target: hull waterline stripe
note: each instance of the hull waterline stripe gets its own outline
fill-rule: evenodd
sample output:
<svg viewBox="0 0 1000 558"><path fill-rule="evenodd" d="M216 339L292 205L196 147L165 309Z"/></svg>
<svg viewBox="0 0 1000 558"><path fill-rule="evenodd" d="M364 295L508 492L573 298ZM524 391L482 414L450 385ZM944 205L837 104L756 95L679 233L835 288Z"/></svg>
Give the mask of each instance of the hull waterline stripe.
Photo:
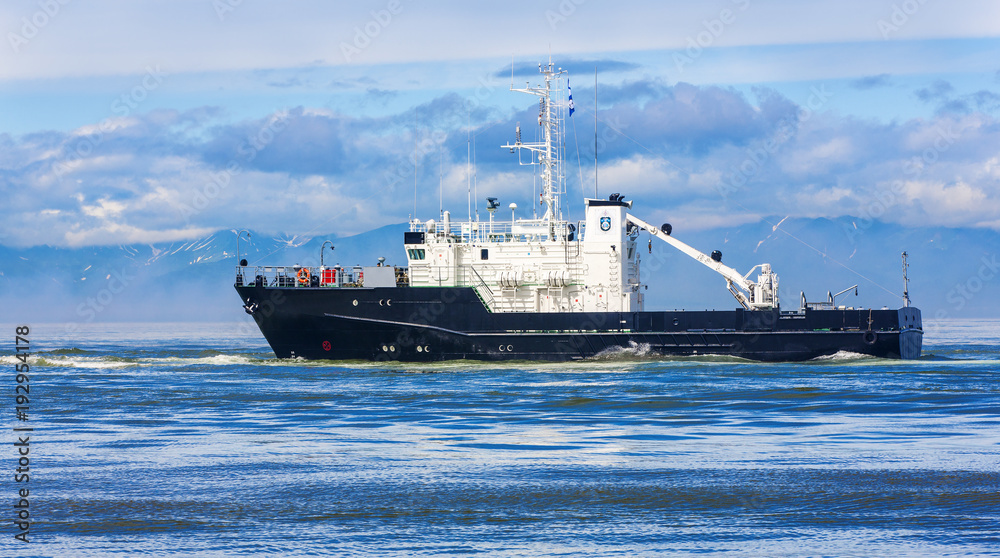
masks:
<svg viewBox="0 0 1000 558"><path fill-rule="evenodd" d="M324 316L348 320L362 321L366 322L393 325L407 327L412 327L436 330L455 335L465 336L469 336L469 334L437 326L407 322L403 322L371 318L366 318L324 313Z"/></svg>
<svg viewBox="0 0 1000 558"><path fill-rule="evenodd" d="M325 317L405 327L410 327L434 330L465 337L485 337L516 334L538 336L554 336L577 335L596 336L643 335L684 335L689 337L695 334L711 333L715 334L722 333L740 335L772 336L789 334L810 336L823 335L828 335L832 332L818 331L743 331L733 330L718 332L687 331L683 332L653 331L646 332L626 331L561 331L557 332L541 331L507 330L491 332L473 333L467 333L432 325L416 323L324 313ZM889 335L907 333L924 333L919 329L906 329L894 331L884 331L879 333ZM854 334L858 331L843 331L842 334ZM674 346L690 345L690 339L687 344L674 343ZM718 341L715 345L726 346L724 342ZM710 346L710 343L704 343L703 346Z"/></svg>

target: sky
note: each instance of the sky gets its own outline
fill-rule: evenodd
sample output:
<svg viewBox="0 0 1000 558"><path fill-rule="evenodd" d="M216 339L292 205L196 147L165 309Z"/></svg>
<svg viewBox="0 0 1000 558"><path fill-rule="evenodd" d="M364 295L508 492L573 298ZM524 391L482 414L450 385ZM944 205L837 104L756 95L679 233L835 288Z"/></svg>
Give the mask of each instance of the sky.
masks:
<svg viewBox="0 0 1000 558"><path fill-rule="evenodd" d="M696 230L793 217L854 219L861 227L876 220L912 227L1000 228L1000 3L990 0L848 0L807 2L786 0L633 1L565 0L486 3L385 0L366 2L227 0L19 0L0 3L0 187L5 213L0 225L0 245L69 247L167 242L199 238L217 230L246 228L277 233L350 235L415 218L437 218L442 203L458 219L469 213L469 184L474 180L480 212L488 195L531 208L534 176L500 145L513 140L515 125L533 122L538 101L510 90L512 63L517 87L537 80L537 64L549 60L568 71L577 111L567 125L566 213L579 219L582 197L594 192L594 155L597 151L600 196L622 191L643 219ZM596 68L598 141L594 148Z"/></svg>

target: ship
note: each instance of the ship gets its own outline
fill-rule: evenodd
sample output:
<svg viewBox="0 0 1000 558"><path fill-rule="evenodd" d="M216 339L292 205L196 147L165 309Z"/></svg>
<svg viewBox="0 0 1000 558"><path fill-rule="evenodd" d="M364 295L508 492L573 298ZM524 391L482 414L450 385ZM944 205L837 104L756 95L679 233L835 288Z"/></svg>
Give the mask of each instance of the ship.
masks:
<svg viewBox="0 0 1000 558"><path fill-rule="evenodd" d="M819 302L809 302L803 293L793 310L780 306L777 275L766 262L743 274L723 263L720 251L705 254L673 236L671 224L654 225L637 216L633 203L620 193L583 199L584 219L574 221L564 218L560 201L566 193L564 123L574 109L566 71L550 63L540 64L538 81L510 90L538 97L538 124L533 141L522 141L519 122L512 141L500 147L517 154L517 165L533 165L540 178L539 204L530 217L515 218L516 204L510 204L511 221L496 216L500 204L495 197L486 198L487 219L453 220L444 207L435 220L411 218L402 239L407 259L406 266L388 265L382 257L372 266L325 266L322 246L318 266L251 266L239 259L238 234L235 290L277 358L420 362L464 359L490 361L568 361L635 352L647 358L682 358L718 355L758 361L799 361L846 354L898 359L919 359L923 336L921 311L910 304L903 252L904 290L902 307L874 309L837 305L833 294ZM729 310L646 310L640 250L643 235L651 242L663 242L696 260L721 277L738 304Z"/></svg>

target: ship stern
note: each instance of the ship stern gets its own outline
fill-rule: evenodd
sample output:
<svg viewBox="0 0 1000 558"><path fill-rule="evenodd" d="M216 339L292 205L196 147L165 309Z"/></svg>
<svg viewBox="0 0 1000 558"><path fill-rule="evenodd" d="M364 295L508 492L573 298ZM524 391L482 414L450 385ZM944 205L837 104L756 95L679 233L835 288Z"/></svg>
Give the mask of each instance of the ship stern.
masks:
<svg viewBox="0 0 1000 558"><path fill-rule="evenodd" d="M898 310L898 323L900 332L899 339L899 350L900 358L905 359L919 359L921 355L923 333L921 312L918 308L912 307L905 307Z"/></svg>

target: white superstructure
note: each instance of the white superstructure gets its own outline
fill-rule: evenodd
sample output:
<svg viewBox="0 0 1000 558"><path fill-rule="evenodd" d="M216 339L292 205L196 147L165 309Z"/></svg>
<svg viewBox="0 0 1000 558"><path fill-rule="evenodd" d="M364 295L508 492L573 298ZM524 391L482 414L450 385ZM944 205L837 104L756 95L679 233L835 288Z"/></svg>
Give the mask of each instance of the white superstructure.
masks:
<svg viewBox="0 0 1000 558"><path fill-rule="evenodd" d="M585 220L573 223L562 218L560 195L564 193L562 124L568 107L561 82L566 72L550 64L538 67L545 84L513 90L539 97L540 142L523 144L518 124L515 143L502 146L518 153L521 164L538 165L542 181L540 203L546 210L540 218L513 219L513 212L511 222L495 222L496 200L489 197L489 221L452 222L450 213L444 210L440 222L412 220L405 239L410 287L473 287L491 312L630 312L643 310L637 237L643 228L724 275L731 291L745 308L777 308L777 278L765 263L758 284L731 269L657 230L652 226L628 214L632 203L613 193L608 200L585 199ZM524 151L531 157L527 163L522 159Z"/></svg>

